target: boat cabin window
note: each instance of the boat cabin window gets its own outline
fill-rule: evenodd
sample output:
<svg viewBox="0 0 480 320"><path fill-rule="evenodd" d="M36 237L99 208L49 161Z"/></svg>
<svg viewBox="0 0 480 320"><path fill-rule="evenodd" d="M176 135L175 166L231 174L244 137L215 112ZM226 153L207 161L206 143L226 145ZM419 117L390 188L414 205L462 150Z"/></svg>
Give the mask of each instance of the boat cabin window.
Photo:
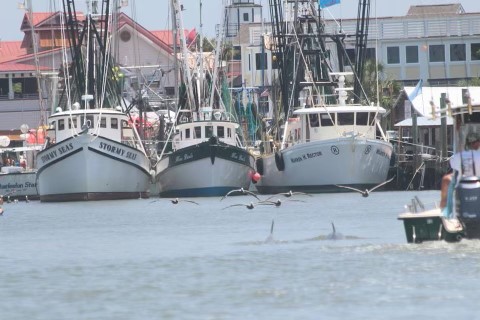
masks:
<svg viewBox="0 0 480 320"><path fill-rule="evenodd" d="M112 118L110 119L111 121L111 128L114 129L118 129L118 119L116 118Z"/></svg>
<svg viewBox="0 0 480 320"><path fill-rule="evenodd" d="M224 127L222 126L218 126L217 129L217 136L220 138L224 138L225 136Z"/></svg>
<svg viewBox="0 0 480 320"><path fill-rule="evenodd" d="M186 128L188 129L185 129L185 139L190 139L190 128Z"/></svg>
<svg viewBox="0 0 480 320"><path fill-rule="evenodd" d="M65 129L65 121L64 119L60 119L59 121L58 119L58 130L60 131Z"/></svg>
<svg viewBox="0 0 480 320"><path fill-rule="evenodd" d="M213 126L206 126L205 129L205 137L208 138L212 137L213 135Z"/></svg>
<svg viewBox="0 0 480 320"><path fill-rule="evenodd" d="M322 127L331 126L333 126L335 121L335 114L331 114L332 118L330 118L330 115L325 113L321 113L323 114L320 114L320 122Z"/></svg>
<svg viewBox="0 0 480 320"><path fill-rule="evenodd" d="M76 128L77 128L77 118L68 118L68 127L69 129Z"/></svg>
<svg viewBox="0 0 480 320"><path fill-rule="evenodd" d="M101 117L100 122L100 127L102 128L106 128L107 126L106 122L106 118L105 117Z"/></svg>
<svg viewBox="0 0 480 320"><path fill-rule="evenodd" d="M122 128L129 128L130 127L128 123L128 121L122 120Z"/></svg>
<svg viewBox="0 0 480 320"><path fill-rule="evenodd" d="M307 115L309 116L310 127L319 127L319 118L318 114L311 114Z"/></svg>
<svg viewBox="0 0 480 320"><path fill-rule="evenodd" d="M81 116L81 125L87 124L89 128L92 128L94 124L94 120L93 115L87 115L85 119L85 116Z"/></svg>
<svg viewBox="0 0 480 320"><path fill-rule="evenodd" d="M195 128L194 126L194 138L198 138L197 139L201 138L201 128L200 126L196 126Z"/></svg>
<svg viewBox="0 0 480 320"><path fill-rule="evenodd" d="M337 124L340 125L354 125L354 114L353 112L349 112L343 113L343 112L341 113L337 113Z"/></svg>
<svg viewBox="0 0 480 320"><path fill-rule="evenodd" d="M356 115L356 125L364 126L368 125L368 112L357 112Z"/></svg>
<svg viewBox="0 0 480 320"><path fill-rule="evenodd" d="M231 128L227 128L227 137L229 138L233 137L232 136Z"/></svg>

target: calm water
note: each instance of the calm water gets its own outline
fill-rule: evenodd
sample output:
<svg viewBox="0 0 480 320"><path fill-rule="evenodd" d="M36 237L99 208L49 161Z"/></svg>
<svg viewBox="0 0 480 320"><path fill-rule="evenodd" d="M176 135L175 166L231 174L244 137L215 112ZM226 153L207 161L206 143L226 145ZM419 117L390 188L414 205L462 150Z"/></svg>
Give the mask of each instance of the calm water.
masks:
<svg viewBox="0 0 480 320"><path fill-rule="evenodd" d="M416 245L406 243L402 222L396 219L405 204L416 194L430 208L439 198L439 191L418 192L378 192L365 199L358 194L326 194L300 198L306 202L284 202L281 207L259 206L252 210L241 207L221 208L238 203L246 204L255 199L248 196L229 197L222 201L217 198L195 198L199 205L184 202L175 205L166 200L143 199L139 200L45 204L38 202L4 204L5 214L0 219L0 319L311 319L479 319L478 296L480 289L480 241L463 241L459 244L431 243ZM328 240L332 220L344 239ZM273 240L268 240L272 218L275 222Z"/></svg>

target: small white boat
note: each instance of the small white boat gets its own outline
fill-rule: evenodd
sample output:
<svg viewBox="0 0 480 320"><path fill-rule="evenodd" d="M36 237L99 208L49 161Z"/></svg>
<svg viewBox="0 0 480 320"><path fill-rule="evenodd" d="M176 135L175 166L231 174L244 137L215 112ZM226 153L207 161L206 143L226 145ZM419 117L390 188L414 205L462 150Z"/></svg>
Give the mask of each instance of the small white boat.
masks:
<svg viewBox="0 0 480 320"><path fill-rule="evenodd" d="M27 199L38 199L38 194L36 176L37 170L31 166L38 151L42 149L42 146L38 145L38 146L7 148L0 148L0 156L4 156L6 154L15 154L16 159L21 159L19 165L5 165L0 168L0 195L6 196L10 196L11 199L18 199L22 200ZM27 161L28 157L31 161Z"/></svg>

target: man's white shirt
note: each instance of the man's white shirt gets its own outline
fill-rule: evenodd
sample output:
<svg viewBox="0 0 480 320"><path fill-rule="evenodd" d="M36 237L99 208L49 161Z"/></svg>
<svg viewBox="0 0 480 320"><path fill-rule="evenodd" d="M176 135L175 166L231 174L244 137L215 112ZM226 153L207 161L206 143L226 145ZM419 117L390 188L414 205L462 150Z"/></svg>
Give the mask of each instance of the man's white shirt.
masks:
<svg viewBox="0 0 480 320"><path fill-rule="evenodd" d="M480 150L469 150L467 151L463 151L454 155L450 160L450 164L452 168L460 173L465 176L474 176L472 175L480 176ZM475 164L475 173L473 167ZM462 162L463 164L463 170L462 167Z"/></svg>

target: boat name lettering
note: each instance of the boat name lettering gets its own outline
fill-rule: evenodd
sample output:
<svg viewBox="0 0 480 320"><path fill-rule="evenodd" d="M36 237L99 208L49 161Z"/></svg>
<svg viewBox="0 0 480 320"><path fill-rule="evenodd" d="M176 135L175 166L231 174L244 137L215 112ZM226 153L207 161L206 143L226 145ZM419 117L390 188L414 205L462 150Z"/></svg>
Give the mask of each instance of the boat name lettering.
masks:
<svg viewBox="0 0 480 320"><path fill-rule="evenodd" d="M291 162L294 163L303 161L302 157L297 157L293 158L290 158Z"/></svg>
<svg viewBox="0 0 480 320"><path fill-rule="evenodd" d="M377 149L376 152L376 154L386 158L389 158L389 156L383 151L379 149Z"/></svg>
<svg viewBox="0 0 480 320"><path fill-rule="evenodd" d="M49 162L50 161L56 158L60 155L64 154L74 149L72 142L61 146L56 149L51 151L46 154L41 156L41 159L43 163Z"/></svg>
<svg viewBox="0 0 480 320"><path fill-rule="evenodd" d="M116 154L123 157L128 159L135 160L137 156L137 154L133 152L127 151L122 148L117 147L103 142L100 142L99 148L107 151L111 153Z"/></svg>
<svg viewBox="0 0 480 320"><path fill-rule="evenodd" d="M121 148L116 147L109 144L103 143L105 142L100 142L100 149L102 149L115 154L122 156L124 156L125 152L125 150Z"/></svg>
<svg viewBox="0 0 480 320"><path fill-rule="evenodd" d="M308 160L317 157L322 156L322 152L320 151L316 151L318 152L307 153L300 156L294 158L290 158L291 162L293 163L300 162L304 160Z"/></svg>
<svg viewBox="0 0 480 320"><path fill-rule="evenodd" d="M234 151L231 155L232 160L233 159L236 159L241 161L245 161L246 157L245 159L245 155L238 154L235 152Z"/></svg>
<svg viewBox="0 0 480 320"><path fill-rule="evenodd" d="M307 152L306 157L310 159L310 158L314 158L320 156L322 156L322 152L321 151L317 151L317 152L308 153ZM305 158L305 155L302 156Z"/></svg>
<svg viewBox="0 0 480 320"><path fill-rule="evenodd" d="M190 154L184 154L183 156L181 155L175 157L175 162L180 162L188 160L193 158L193 153L188 153Z"/></svg>
<svg viewBox="0 0 480 320"><path fill-rule="evenodd" d="M5 184L0 184L0 189L21 189L23 188L23 184L20 184L16 182L13 184L9 183Z"/></svg>

